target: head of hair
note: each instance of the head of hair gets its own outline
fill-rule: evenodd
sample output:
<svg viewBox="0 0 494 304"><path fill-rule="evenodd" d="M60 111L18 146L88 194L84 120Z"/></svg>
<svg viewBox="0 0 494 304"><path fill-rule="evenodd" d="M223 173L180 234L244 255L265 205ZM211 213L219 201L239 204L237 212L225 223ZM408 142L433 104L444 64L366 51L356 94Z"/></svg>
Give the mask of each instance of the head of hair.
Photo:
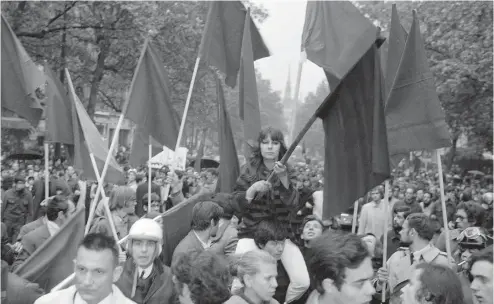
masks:
<svg viewBox="0 0 494 304"><path fill-rule="evenodd" d="M287 239L287 232L284 226L279 223L280 222L269 220L264 220L257 225L255 229L253 238L255 243L258 247L262 249L269 241L281 241Z"/></svg>
<svg viewBox="0 0 494 304"><path fill-rule="evenodd" d="M267 127L262 129L260 133L257 141L257 145L252 148L252 153L250 159L250 163L255 167L259 166L262 160L262 157L260 147L261 143L269 136L273 141L278 141L280 144L280 148L279 155L277 160L281 160L281 159L286 152L287 148L284 140L284 136L281 130L271 127Z"/></svg>
<svg viewBox="0 0 494 304"><path fill-rule="evenodd" d="M25 178L20 175L16 175L14 178L14 182L16 183L20 183L19 182L25 183Z"/></svg>
<svg viewBox="0 0 494 304"><path fill-rule="evenodd" d="M96 251L100 252L106 250L111 250L115 267L118 263L118 259L119 255L116 242L113 238L101 233L90 233L85 236L83 240L79 246L79 248L83 247L88 250Z"/></svg>
<svg viewBox="0 0 494 304"><path fill-rule="evenodd" d="M230 269L227 261L222 257L211 252L205 251L200 252L195 251L182 255L172 264L171 270L176 279L174 284L179 294L186 283L190 291L190 295L191 299L194 304L204 304L223 303L227 301L230 296L229 286L231 279Z"/></svg>
<svg viewBox="0 0 494 304"><path fill-rule="evenodd" d="M383 245L381 241L372 233L367 233L363 235L360 235L361 240L362 239L367 236L373 236L375 239L376 240L375 245L374 252L373 254L374 258L381 258L382 260L383 249Z"/></svg>
<svg viewBox="0 0 494 304"><path fill-rule="evenodd" d="M314 215L307 215L303 220L301 227L303 229L307 223L313 221L317 221L322 227L323 231L324 231L326 227L325 226L321 219Z"/></svg>
<svg viewBox="0 0 494 304"><path fill-rule="evenodd" d="M321 236L313 241L306 260L308 269L316 289L322 294L324 290L321 283L327 278L333 280L335 286L340 290L345 278L345 272L347 268L354 269L359 267L366 258L370 258L367 248L359 236L353 234L340 231L327 231Z"/></svg>
<svg viewBox="0 0 494 304"><path fill-rule="evenodd" d="M416 269L421 271L419 278L420 286L415 296L418 301L426 300L430 303L437 304L462 304L464 296L463 294L461 282L455 272L446 266L428 263L422 263L417 265Z"/></svg>
<svg viewBox="0 0 494 304"><path fill-rule="evenodd" d="M477 226L481 226L482 225L484 221L485 209L479 204L475 202L471 201L469 202L461 202L457 205L456 210L460 210L461 209L465 211L467 215L467 218L468 222L473 223Z"/></svg>
<svg viewBox="0 0 494 304"><path fill-rule="evenodd" d="M236 255L232 260L231 267L232 275L236 276L244 285L244 279L243 281L245 275L253 276L260 272L263 266L267 264L271 264L276 265L277 263L276 259L269 254L268 252L256 250L257 251L249 251L242 254Z"/></svg>
<svg viewBox="0 0 494 304"><path fill-rule="evenodd" d="M409 229L415 229L419 236L421 238L429 241L432 240L435 231L435 227L432 221L429 216L423 213L411 213L407 218Z"/></svg>
<svg viewBox="0 0 494 304"><path fill-rule="evenodd" d="M217 193L211 196L211 201L212 201L218 204L223 210L222 216L220 217L225 219L230 220L232 219L233 215L240 213L240 211L236 203L232 194L228 193Z"/></svg>
<svg viewBox="0 0 494 304"><path fill-rule="evenodd" d="M134 201L136 197L135 195L135 191L131 188L127 186L117 186L115 187L114 187L110 194L109 201L109 206L111 211L116 210L124 208L128 203Z"/></svg>
<svg viewBox="0 0 494 304"><path fill-rule="evenodd" d="M408 206L397 206L397 207L393 209L393 213L396 214L402 212L404 213L404 218L407 218L410 214L411 208Z"/></svg>
<svg viewBox="0 0 494 304"><path fill-rule="evenodd" d="M470 265L472 266L477 262L482 261L486 261L490 263L493 263L493 245L491 245L471 255L471 261Z"/></svg>
<svg viewBox="0 0 494 304"><path fill-rule="evenodd" d="M63 196L57 195L49 200L49 201L46 208L46 215L49 221L53 221L57 219L59 212L61 211L65 214L66 214L69 208L69 203L67 198Z"/></svg>
<svg viewBox="0 0 494 304"><path fill-rule="evenodd" d="M222 209L217 203L210 201L203 201L195 204L192 211L192 229L195 230L202 231L210 227L212 219L214 223L218 223L220 217L223 213Z"/></svg>

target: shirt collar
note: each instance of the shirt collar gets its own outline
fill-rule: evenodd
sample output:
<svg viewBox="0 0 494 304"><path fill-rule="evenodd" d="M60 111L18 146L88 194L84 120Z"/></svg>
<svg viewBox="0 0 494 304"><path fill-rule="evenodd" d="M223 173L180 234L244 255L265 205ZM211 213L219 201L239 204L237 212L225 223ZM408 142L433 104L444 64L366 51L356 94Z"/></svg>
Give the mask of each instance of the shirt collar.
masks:
<svg viewBox="0 0 494 304"><path fill-rule="evenodd" d="M137 267L138 273L138 277L141 277L143 270L144 272L143 279L144 279L148 278L151 273L153 268L153 264L152 264L146 268Z"/></svg>
<svg viewBox="0 0 494 304"><path fill-rule="evenodd" d="M195 231L193 229L193 232L194 234L201 244L204 250L205 249L206 249L210 247L209 240L208 243L203 242L203 241Z"/></svg>
<svg viewBox="0 0 494 304"><path fill-rule="evenodd" d="M413 252L413 256L414 260L419 261L421 257L422 257L431 249L431 245L429 244L420 250Z"/></svg>
<svg viewBox="0 0 494 304"><path fill-rule="evenodd" d="M46 220L47 229L48 229L50 236L52 236L57 233L60 229L60 228L57 223L54 222L49 220Z"/></svg>
<svg viewBox="0 0 494 304"><path fill-rule="evenodd" d="M113 289L115 288L112 288L112 293L111 293L105 298L98 303L99 304L112 304L116 302L114 299L114 293ZM88 303L84 300L82 298L78 292L76 292L74 300L74 304L86 304Z"/></svg>

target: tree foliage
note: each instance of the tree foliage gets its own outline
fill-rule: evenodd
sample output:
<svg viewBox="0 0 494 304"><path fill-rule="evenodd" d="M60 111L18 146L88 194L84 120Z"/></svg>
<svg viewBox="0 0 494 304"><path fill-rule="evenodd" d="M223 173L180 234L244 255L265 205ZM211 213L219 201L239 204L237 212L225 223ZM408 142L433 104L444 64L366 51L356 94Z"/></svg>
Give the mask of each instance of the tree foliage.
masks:
<svg viewBox="0 0 494 304"><path fill-rule="evenodd" d="M70 72L77 93L91 116L99 109L121 112L145 38L150 37L152 42L161 53L169 78L173 106L180 116L183 112L188 91L208 10L208 1L149 1L123 2L105 1L83 2L79 1L65 2L43 2L13 1L2 3L2 13L7 19L24 46L35 62L42 64L46 61L54 70L60 72L60 79L64 82L63 69L67 68ZM204 128L217 129L217 115L216 90L213 70L202 62L197 75L186 123L189 130L196 128L200 131ZM284 121L276 116L279 111L279 93L272 90L269 81L257 75L261 107L265 112L264 125L276 121L281 127ZM238 89L234 90L225 87L225 93L231 116L234 131L238 136L243 137L240 121L238 117ZM249 1L244 1L245 5L251 8L251 13L256 22L263 22L268 16L265 10L254 5Z"/></svg>
<svg viewBox="0 0 494 304"><path fill-rule="evenodd" d="M401 21L406 30L410 29L413 9L417 10L417 15L419 19L431 70L434 76L437 92L446 114L446 120L451 130L454 147L458 138L462 133L468 135L469 146L476 146L479 154L485 149L492 151L493 141L492 117L493 109L493 48L493 3L489 1L473 1L451 2L429 1L399 1L397 7ZM366 16L375 21L387 32L391 18L391 3L379 1L362 2L354 2Z"/></svg>

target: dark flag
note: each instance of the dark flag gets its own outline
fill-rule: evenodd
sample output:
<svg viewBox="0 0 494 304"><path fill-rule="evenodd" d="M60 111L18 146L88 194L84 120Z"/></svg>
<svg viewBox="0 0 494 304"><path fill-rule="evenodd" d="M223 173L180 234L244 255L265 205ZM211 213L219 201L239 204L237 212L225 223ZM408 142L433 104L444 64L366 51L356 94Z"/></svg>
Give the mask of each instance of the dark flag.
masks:
<svg viewBox="0 0 494 304"><path fill-rule="evenodd" d="M242 44L242 56L240 66L239 89L239 101L240 117L243 121L244 131L244 142L256 141L261 130L261 121L257 87L253 55L253 50L251 40L251 27L248 25L251 23L250 16L250 10L248 10L245 19L245 23ZM250 154L251 149L246 146L245 157L248 158Z"/></svg>
<svg viewBox="0 0 494 304"><path fill-rule="evenodd" d="M216 192L229 193L233 192L234 187L240 171L239 163L233 135L231 127L230 120L224 97L223 90L220 79L216 77L217 94L218 102L218 113L220 154L220 158L219 175L216 188Z"/></svg>
<svg viewBox="0 0 494 304"><path fill-rule="evenodd" d="M414 11L412 26L405 47L393 86L386 104L386 121L390 154L392 156L418 150L432 150L450 145L450 135L445 120L445 116L436 92L433 76L429 68L423 41L420 31L419 22Z"/></svg>
<svg viewBox="0 0 494 304"><path fill-rule="evenodd" d="M143 135L150 135L162 146L166 146L174 151L178 135L179 126L175 118L174 109L171 104L171 100L167 74L164 68L162 59L149 40L147 39L133 77L130 93L129 102L126 110L125 117L137 124Z"/></svg>
<svg viewBox="0 0 494 304"><path fill-rule="evenodd" d="M362 57L366 53L370 46L376 39L376 28L368 19L364 17L356 7L350 1L307 1L306 16L302 37L302 50L306 51L308 59L325 70L330 86L332 91L336 86Z"/></svg>
<svg viewBox="0 0 494 304"><path fill-rule="evenodd" d="M43 74L33 62L12 30L10 26L2 14L1 39L1 107L13 112L30 122L32 126L37 127L43 113L43 109L35 93L36 89L45 83L45 79Z"/></svg>
<svg viewBox="0 0 494 304"><path fill-rule="evenodd" d="M239 1L211 1L209 9L205 29L203 34L199 52L199 56L206 61L209 65L213 65L226 75L225 83L233 89L236 85L237 75L240 68L242 40L242 34L244 31L244 21L246 17L246 10L243 4ZM251 41L254 61L263 58L270 56L269 51L264 42L254 22L250 20Z"/></svg>
<svg viewBox="0 0 494 304"><path fill-rule="evenodd" d="M384 114L383 79L381 71L379 53L376 45L372 44L365 54L330 95L326 99L317 115L322 119L325 134L324 202L323 215L325 219L338 215L349 208L355 200L363 196L367 192L387 179L390 175L386 129ZM376 31L373 36L376 40Z"/></svg>
<svg viewBox="0 0 494 304"><path fill-rule="evenodd" d="M134 167L137 167L147 163L149 159L149 135L144 132L139 126L136 126L133 133L132 142L129 159L129 164ZM156 155L163 151L163 146L161 145L155 140L151 137L152 151L152 156Z"/></svg>

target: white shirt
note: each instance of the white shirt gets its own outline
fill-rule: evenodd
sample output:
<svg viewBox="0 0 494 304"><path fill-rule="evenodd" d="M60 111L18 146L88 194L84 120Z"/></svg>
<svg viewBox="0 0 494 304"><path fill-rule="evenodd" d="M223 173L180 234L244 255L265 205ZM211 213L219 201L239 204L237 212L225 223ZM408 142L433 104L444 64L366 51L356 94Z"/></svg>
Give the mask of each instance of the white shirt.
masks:
<svg viewBox="0 0 494 304"><path fill-rule="evenodd" d="M196 237L199 241L201 244L204 250L205 249L206 249L210 247L210 243L208 239L208 243L203 242L202 240L195 231L193 231Z"/></svg>
<svg viewBox="0 0 494 304"><path fill-rule="evenodd" d="M142 278L144 279L148 278L151 273L153 268L153 264L152 264L146 268L137 267L138 273L138 277L140 278L142 274L143 270L144 272L144 274Z"/></svg>
<svg viewBox="0 0 494 304"><path fill-rule="evenodd" d="M421 257L422 257L422 254L430 250L431 245L429 244L420 250L413 252L413 256L414 262L419 262Z"/></svg>
<svg viewBox="0 0 494 304"><path fill-rule="evenodd" d="M52 236L57 233L60 229L60 227L56 223L52 221L46 220L47 229L48 229L50 236Z"/></svg>
<svg viewBox="0 0 494 304"><path fill-rule="evenodd" d="M108 295L108 296L98 303L99 304L115 304L116 302L116 301L113 296L113 292ZM87 302L83 300L79 293L77 292L75 295L74 304L87 304Z"/></svg>

